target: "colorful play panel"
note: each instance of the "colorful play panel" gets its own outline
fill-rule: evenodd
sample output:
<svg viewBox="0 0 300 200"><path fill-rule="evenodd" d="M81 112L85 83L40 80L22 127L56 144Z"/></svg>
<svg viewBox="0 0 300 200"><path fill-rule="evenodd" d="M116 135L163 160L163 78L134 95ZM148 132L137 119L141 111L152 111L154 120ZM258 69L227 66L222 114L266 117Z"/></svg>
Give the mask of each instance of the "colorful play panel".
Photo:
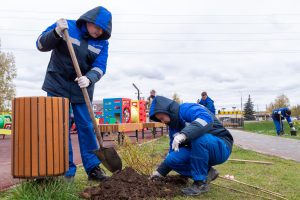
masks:
<svg viewBox="0 0 300 200"><path fill-rule="evenodd" d="M4 139L6 135L10 135L11 133L12 122L12 118L10 114L2 114L4 115L0 115L0 134L3 138Z"/></svg>

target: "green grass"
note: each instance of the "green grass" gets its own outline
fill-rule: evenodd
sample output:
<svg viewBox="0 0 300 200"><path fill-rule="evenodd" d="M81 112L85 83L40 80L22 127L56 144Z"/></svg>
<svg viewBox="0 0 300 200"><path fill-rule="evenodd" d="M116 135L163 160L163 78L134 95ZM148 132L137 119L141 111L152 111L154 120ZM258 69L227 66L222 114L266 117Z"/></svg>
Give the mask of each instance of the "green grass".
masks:
<svg viewBox="0 0 300 200"><path fill-rule="evenodd" d="M49 178L42 182L34 181L25 181L21 184L18 185L14 188L5 192L0 193L0 199L3 200L34 200L67 200L71 199L76 200L82 199L79 197L79 193L84 190L88 186L92 186L98 183L92 182L88 182L86 173L84 171L83 167L78 167L75 180L73 183L68 183L64 181L63 177Z"/></svg>
<svg viewBox="0 0 300 200"><path fill-rule="evenodd" d="M245 122L244 126L244 130L261 134L276 136L277 136L274 123L272 122L274 121L262 121L258 122ZM290 128L287 122L285 120L284 125L285 132L286 134L282 137L296 139L300 139L300 132L299 134L300 128L300 123L298 122L296 122L294 123L297 130L298 131L297 136L291 136L290 133Z"/></svg>
<svg viewBox="0 0 300 200"><path fill-rule="evenodd" d="M221 165L216 166L221 175L229 174L235 176L235 179L283 194L289 199L295 200L300 198L300 167L299 163L293 161L281 159L276 157L264 155L255 152L235 147L234 146L231 158L246 159L259 160L273 162L274 165L248 164L229 161ZM81 199L78 195L84 188L96 184L87 182L87 177L82 167L79 167L74 184L67 184L60 179L50 181L43 186L36 184L36 182L27 182L20 185L15 188L1 194L0 195L0 199L26 199L30 200L43 199ZM210 192L198 197L191 198L189 197L179 196L175 198L179 200L183 199L187 199L191 200L196 199L220 199L224 200L241 199L260 199L260 198L235 192L212 184ZM272 196L266 195L254 189L235 183L220 179L217 179L214 183L232 188L249 192L253 194L257 194L272 198ZM168 137L163 137L155 142L155 146L154 150L156 154L164 155L168 146ZM150 143L145 148L149 147L154 148Z"/></svg>

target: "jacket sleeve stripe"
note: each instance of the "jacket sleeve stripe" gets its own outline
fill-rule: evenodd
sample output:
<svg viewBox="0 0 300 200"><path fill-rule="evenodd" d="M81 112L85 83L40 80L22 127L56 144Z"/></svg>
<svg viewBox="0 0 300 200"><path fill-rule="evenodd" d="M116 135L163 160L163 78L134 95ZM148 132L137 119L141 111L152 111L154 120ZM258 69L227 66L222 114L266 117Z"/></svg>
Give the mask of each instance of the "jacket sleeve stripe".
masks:
<svg viewBox="0 0 300 200"><path fill-rule="evenodd" d="M103 72L100 68L96 67L95 67L90 70L98 71L96 72L100 73L101 77L102 77L104 73Z"/></svg>
<svg viewBox="0 0 300 200"><path fill-rule="evenodd" d="M71 39L72 44L74 44L78 46L80 46L80 41L77 39L70 36L70 41ZM65 41L65 38L64 39Z"/></svg>
<svg viewBox="0 0 300 200"><path fill-rule="evenodd" d="M42 43L41 45L40 39L42 36L41 34L38 38L38 49L42 50L43 48Z"/></svg>
<svg viewBox="0 0 300 200"><path fill-rule="evenodd" d="M90 45L88 45L88 50L89 50L97 54L99 54L101 50Z"/></svg>
<svg viewBox="0 0 300 200"><path fill-rule="evenodd" d="M206 126L208 123L204 120L200 118L197 118L195 121L199 123L203 126Z"/></svg>

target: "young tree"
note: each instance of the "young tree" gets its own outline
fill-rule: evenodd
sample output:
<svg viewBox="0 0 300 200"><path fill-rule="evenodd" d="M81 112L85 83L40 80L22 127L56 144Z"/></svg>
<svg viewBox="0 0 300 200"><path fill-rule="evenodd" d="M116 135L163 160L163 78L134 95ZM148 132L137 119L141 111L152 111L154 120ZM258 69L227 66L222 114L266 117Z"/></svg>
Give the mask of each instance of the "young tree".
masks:
<svg viewBox="0 0 300 200"><path fill-rule="evenodd" d="M254 113L254 105L251 99L250 95L250 93L247 101L244 106L244 116L246 120L255 120Z"/></svg>
<svg viewBox="0 0 300 200"><path fill-rule="evenodd" d="M9 111L11 108L10 104L11 100L15 97L15 86L12 80L16 77L17 73L16 72L15 59L12 53L5 53L1 51L1 41L0 43L0 112L7 111Z"/></svg>

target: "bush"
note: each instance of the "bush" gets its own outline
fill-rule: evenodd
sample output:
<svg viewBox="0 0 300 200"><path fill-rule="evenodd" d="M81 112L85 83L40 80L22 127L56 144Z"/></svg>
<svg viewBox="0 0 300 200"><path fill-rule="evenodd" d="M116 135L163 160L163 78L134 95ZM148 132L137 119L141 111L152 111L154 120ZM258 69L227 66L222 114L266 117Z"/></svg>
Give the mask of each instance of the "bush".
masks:
<svg viewBox="0 0 300 200"><path fill-rule="evenodd" d="M151 175L153 171L157 164L159 164L161 160L163 155L157 152L155 143L150 143L143 145L137 145L132 143L128 137L126 137L125 136L123 145L118 147L119 149L120 155L122 158L124 167L125 166L130 167L137 171L138 173L146 175Z"/></svg>

